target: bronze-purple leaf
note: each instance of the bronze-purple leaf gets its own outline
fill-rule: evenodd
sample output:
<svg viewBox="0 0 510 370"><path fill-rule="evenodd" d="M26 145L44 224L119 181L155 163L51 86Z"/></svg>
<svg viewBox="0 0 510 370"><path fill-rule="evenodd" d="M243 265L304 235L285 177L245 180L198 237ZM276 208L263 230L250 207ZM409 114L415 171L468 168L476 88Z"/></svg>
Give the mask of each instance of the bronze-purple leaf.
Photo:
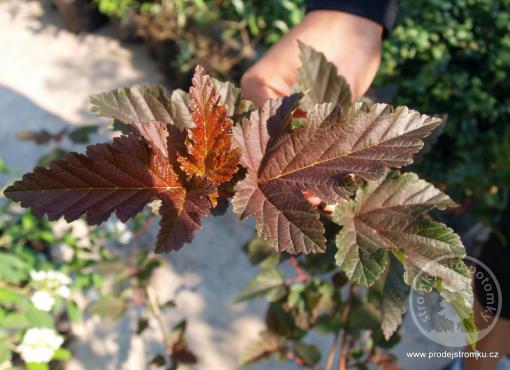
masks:
<svg viewBox="0 0 510 370"><path fill-rule="evenodd" d="M300 96L294 95L276 102L268 102L234 131L237 144L244 151L241 161L248 169L248 176L237 185L233 203L235 212L243 218L249 215L256 216L258 234L269 241L276 249L293 253L325 251L325 242L318 212L308 205L302 193L309 190L328 203L335 203L350 196L350 179L354 177L366 180L376 179L384 174L387 167L399 167L410 164L413 156L423 145L423 140L442 121L403 107L393 108L385 104L366 105L362 103L356 103L347 110L333 109L331 104L317 105L308 113L305 126L292 130L291 114L297 107Z"/></svg>
<svg viewBox="0 0 510 370"><path fill-rule="evenodd" d="M61 160L53 161L48 168L38 167L5 190L5 197L20 202L23 207L30 207L37 216L47 215L51 221L64 216L67 221L73 221L85 213L89 224L96 225L106 220L114 212L121 221L126 221L136 215L147 203L156 198L161 200L161 228L156 247L157 253L180 249L184 243L191 241L195 233L201 226L201 217L209 214L218 192L217 187L230 179L237 169L239 150L231 147L232 123L224 106L218 103L219 97L209 77L202 68L197 67L189 110L197 122L197 128L193 130L195 141L188 140L187 132L179 129L169 117L171 112L166 109L171 102L164 95L160 88L137 88L120 90L113 94L104 94L94 99L96 106L104 114L113 116L129 123L130 135L117 138L110 144L89 145L86 154L71 153ZM204 151L197 141L216 142L216 145ZM182 170L181 158L191 158L196 166L187 166ZM209 135L203 137L198 134L206 131Z"/></svg>

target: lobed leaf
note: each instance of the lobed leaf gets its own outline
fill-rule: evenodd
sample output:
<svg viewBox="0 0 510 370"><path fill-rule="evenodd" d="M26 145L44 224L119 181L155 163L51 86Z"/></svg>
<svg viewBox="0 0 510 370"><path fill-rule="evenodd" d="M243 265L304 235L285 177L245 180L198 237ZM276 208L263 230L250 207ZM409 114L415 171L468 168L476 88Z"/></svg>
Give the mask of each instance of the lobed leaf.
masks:
<svg viewBox="0 0 510 370"><path fill-rule="evenodd" d="M189 130L186 142L187 155L183 155L178 158L182 168L189 176L199 176L206 177L215 183L221 183L230 180L238 168L240 153L239 149L232 149L231 137L232 121L228 116L226 107L219 102L220 98L210 78L202 67L198 66L193 79L193 85L190 90L190 100L189 104L192 117L195 127Z"/></svg>
<svg viewBox="0 0 510 370"><path fill-rule="evenodd" d="M262 270L245 286L239 294L236 299L237 302L264 296L271 302L282 298L287 292L287 288L285 279L281 272L276 268L270 267Z"/></svg>
<svg viewBox="0 0 510 370"><path fill-rule="evenodd" d="M168 98L165 94L163 87L159 85L136 85L129 88L120 88L107 93L96 94L91 97L92 111L102 116L115 119L126 124L131 124L137 122L147 123L153 121L159 121L174 125L180 129L191 128L193 123L182 113L187 111L187 102L183 99L177 99L185 92L176 91L172 94L172 98Z"/></svg>
<svg viewBox="0 0 510 370"><path fill-rule="evenodd" d="M260 338L254 341L250 342L242 352L239 361L239 366L243 367L251 365L270 356L274 353L279 353L285 349L285 343L283 339L276 335L268 331L264 331L260 333Z"/></svg>
<svg viewBox="0 0 510 370"><path fill-rule="evenodd" d="M406 299L408 296L409 288L405 283L403 279L403 267L394 256L390 256L389 270L385 279L384 283L381 306L381 327L386 340L390 339L400 325L404 314L406 310Z"/></svg>
<svg viewBox="0 0 510 370"><path fill-rule="evenodd" d="M213 83L217 90L220 97L219 102L226 107L230 117L234 118L234 119L245 115L251 111L254 107L252 102L243 98L242 94L241 89L237 87L232 83L228 81L220 81L216 79L213 79Z"/></svg>
<svg viewBox="0 0 510 370"><path fill-rule="evenodd" d="M258 235L269 241L275 249L292 253L325 251L324 230L317 211L311 207L302 195L303 191L310 191L328 203L334 203L349 197L353 179L361 178L367 180L380 178L387 167L400 167L412 163L412 157L423 145L422 140L439 124L440 120L423 115L404 107L394 109L384 104L365 105L359 102L343 113L336 109L331 112L331 104L319 105L309 112L304 127L292 129L292 114L296 110L302 95L296 94L281 100L271 101L251 114L250 118L234 129L234 136L237 144L243 151L241 162L249 170L246 178L237 184L233 203L235 212L242 218L251 215L256 217Z"/></svg>
<svg viewBox="0 0 510 370"><path fill-rule="evenodd" d="M366 286L372 285L385 269L386 260L383 256L385 250L391 250L404 249L405 253L410 254L418 240L418 235L421 229L420 216L425 212L433 208L443 209L454 204L449 197L412 173L408 173L400 176L389 175L377 181L370 181L363 187L359 189L354 200L338 204L334 211L333 220L344 227L337 236L338 251L336 257L337 265L342 268L350 279L359 284ZM463 253L463 247L453 243L447 252ZM432 240L426 240L430 244L436 243Z"/></svg>
<svg viewBox="0 0 510 370"><path fill-rule="evenodd" d="M465 255L465 250L459 237L448 227L425 216L425 212L434 208L443 209L454 204L448 196L411 173L401 175L390 174L376 181L370 181L357 192L355 199L336 206L333 217L334 221L343 226L337 238L338 251L336 257L337 264L352 281L365 286L370 286L380 277L385 268L384 264L376 264L372 262L379 254L391 251L399 258L405 268L404 281L414 289L428 291L436 287L444 297L451 300L453 295L459 313L469 334L471 318L466 316L466 312L472 312L473 298L469 272L462 259ZM385 335L389 335L397 322L394 320L386 326ZM388 301L395 313L394 318L398 316L399 307L394 302Z"/></svg>
<svg viewBox="0 0 510 370"><path fill-rule="evenodd" d="M245 179L238 183L235 188L236 192L232 202L235 211L242 219L248 215L255 215L257 222L257 229L259 237L268 240L275 249L292 253L307 252L317 252L325 249L324 227L319 220L319 214L301 195L294 192L287 182L275 182L261 183L257 177L257 172L259 165L266 157L267 144L271 141L270 135L271 131L277 133L279 125L283 127L290 124L292 113L298 106L300 95L295 95L287 98L268 102L262 107L251 114L249 121L245 120L240 127L234 127L234 136L238 145L242 150L241 162L248 167L248 173Z"/></svg>
<svg viewBox="0 0 510 370"><path fill-rule="evenodd" d="M138 86L95 96L92 100L96 111L130 124L130 135L115 138L112 144L101 144L89 146L85 155L72 152L62 159L51 162L48 169L39 167L6 189L4 194L10 199L21 202L22 207L30 207L37 216L47 215L51 221L63 216L70 222L86 213L89 224L95 225L104 221L114 212L121 221L126 221L138 213L144 206L155 198L159 198L162 202L159 212L162 217L160 223L161 229L157 239L156 252L166 252L181 248L184 243L191 241L194 234L201 226L201 217L208 215L220 184L229 180L236 171L239 157L238 150L231 148L231 132L232 122L227 116L226 108L218 102L219 96L209 78L201 67L197 67L190 97L178 91L169 100L160 86ZM190 131L192 140L176 126L187 127L186 111L196 127Z"/></svg>
<svg viewBox="0 0 510 370"><path fill-rule="evenodd" d="M185 191L175 192L162 199L162 204L159 210L161 217L160 224L160 231L157 236L156 249L156 253L162 253L180 249L186 243L190 243L196 231L202 227L201 221L202 217L209 215L211 207L210 194L215 193L215 188L212 183L205 181L194 185Z"/></svg>
<svg viewBox="0 0 510 370"><path fill-rule="evenodd" d="M164 157L158 152L152 154L145 142L134 136L123 136L114 139L112 144L100 144L89 146L86 155L70 153L64 159L51 162L49 169L38 167L33 172L24 175L22 180L16 182L5 190L5 195L12 200L19 201L23 207L31 207L35 215L40 216L47 214L50 220L56 220L63 215L69 223L85 213L91 226L105 221L114 211L120 220L126 221L135 215L155 195L163 196L169 193L179 191L181 187L176 173L166 167Z"/></svg>
<svg viewBox="0 0 510 370"><path fill-rule="evenodd" d="M298 41L302 66L298 71L298 78L299 90L305 92L305 94L301 103L301 108L305 111L311 111L316 104L331 103L344 109L348 109L351 103L352 95L348 84L344 77L338 74L336 66L327 60L324 54L303 43Z"/></svg>
<svg viewBox="0 0 510 370"><path fill-rule="evenodd" d="M316 346L301 342L294 342L292 349L295 355L301 360L302 360L305 366L312 367L316 366L320 362L321 356L320 349Z"/></svg>

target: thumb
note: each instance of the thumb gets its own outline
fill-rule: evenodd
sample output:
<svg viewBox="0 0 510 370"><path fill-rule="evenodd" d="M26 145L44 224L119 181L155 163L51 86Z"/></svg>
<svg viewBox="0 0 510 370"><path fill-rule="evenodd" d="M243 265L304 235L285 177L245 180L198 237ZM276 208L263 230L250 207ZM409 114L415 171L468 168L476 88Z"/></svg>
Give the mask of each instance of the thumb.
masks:
<svg viewBox="0 0 510 370"><path fill-rule="evenodd" d="M260 107L262 105L269 99L274 99L280 96L285 96L285 91L280 91L273 87L267 84L264 79L263 79L258 76L250 74L245 74L242 78L240 83L242 92L244 97L254 102L256 106Z"/></svg>

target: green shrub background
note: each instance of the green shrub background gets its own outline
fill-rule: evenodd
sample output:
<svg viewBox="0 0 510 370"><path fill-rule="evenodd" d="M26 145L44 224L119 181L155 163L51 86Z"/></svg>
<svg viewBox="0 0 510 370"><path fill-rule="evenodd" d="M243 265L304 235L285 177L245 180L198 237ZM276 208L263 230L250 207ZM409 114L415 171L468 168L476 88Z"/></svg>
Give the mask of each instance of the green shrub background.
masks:
<svg viewBox="0 0 510 370"><path fill-rule="evenodd" d="M436 144L417 168L430 179L446 184L448 193L465 206L467 214L491 224L504 206L510 182L510 88L508 74L510 70L510 0L463 0L455 1L433 0L406 0L401 3L400 15L397 27L385 43L381 69L376 81L376 87L395 83L398 88L394 103L407 105L425 113L448 114L448 119L443 133Z"/></svg>
<svg viewBox="0 0 510 370"><path fill-rule="evenodd" d="M505 203L510 182L510 87L507 74L510 69L510 0L461 0L455 1L433 0L402 0L396 28L385 42L381 68L374 85L378 87L394 86L397 92L392 103L399 105L407 105L424 113L448 115L447 126L433 149L415 169L432 181L442 184L473 220L481 220L490 225L496 219ZM97 0L100 10L108 14L123 17L129 12L156 12L166 3L178 8L184 22L202 30L220 20L234 21L244 27L259 51L273 44L291 27L299 22L304 14L306 1L275 0L265 1L247 0L166 0L145 2L134 0ZM182 65L191 59L193 51L183 47L177 59ZM227 31L221 37L231 37Z"/></svg>

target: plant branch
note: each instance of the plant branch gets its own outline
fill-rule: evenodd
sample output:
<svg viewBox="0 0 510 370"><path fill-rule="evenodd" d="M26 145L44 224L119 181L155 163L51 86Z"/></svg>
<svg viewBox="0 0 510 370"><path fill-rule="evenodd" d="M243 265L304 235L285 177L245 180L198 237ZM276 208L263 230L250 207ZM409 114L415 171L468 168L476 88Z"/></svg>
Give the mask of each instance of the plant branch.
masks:
<svg viewBox="0 0 510 370"><path fill-rule="evenodd" d="M152 225L153 221L153 217L150 217L150 216L145 220L144 224L140 230L136 231L133 235L133 239L137 239L139 238L149 230Z"/></svg>
<svg viewBox="0 0 510 370"><path fill-rule="evenodd" d="M327 358L325 369L326 370L332 370L335 360L337 351L339 336L340 332L337 332L334 337L334 339L329 351Z"/></svg>
<svg viewBox="0 0 510 370"><path fill-rule="evenodd" d="M305 282L311 279L311 276L301 268L297 259L295 256L291 256L293 257L290 257L289 262L292 266L294 269L297 276L293 278L287 279L287 284L299 283L300 282Z"/></svg>
<svg viewBox="0 0 510 370"><path fill-rule="evenodd" d="M369 364L371 360L375 353L375 347L371 347L370 351L365 358L365 359L351 363L350 362L349 367L354 367L365 366Z"/></svg>
<svg viewBox="0 0 510 370"><path fill-rule="evenodd" d="M293 362L300 366L304 366L305 364L303 360L295 355L293 352L289 351L287 353L287 358L288 360Z"/></svg>
<svg viewBox="0 0 510 370"><path fill-rule="evenodd" d="M340 350L340 354L338 370L346 370L347 368L348 345L347 340L347 332L345 329L345 324L344 324L344 329L342 333L341 345ZM343 310L341 319L342 323L347 323L346 322L348 318L351 305L352 302L354 287L352 283L350 286L345 308Z"/></svg>
<svg viewBox="0 0 510 370"><path fill-rule="evenodd" d="M151 306L151 311L157 320L161 333L164 336L163 341L166 343L168 336L168 331L167 329L160 310L159 304L158 304L154 290L149 286L148 285L145 289L149 302L150 308Z"/></svg>

